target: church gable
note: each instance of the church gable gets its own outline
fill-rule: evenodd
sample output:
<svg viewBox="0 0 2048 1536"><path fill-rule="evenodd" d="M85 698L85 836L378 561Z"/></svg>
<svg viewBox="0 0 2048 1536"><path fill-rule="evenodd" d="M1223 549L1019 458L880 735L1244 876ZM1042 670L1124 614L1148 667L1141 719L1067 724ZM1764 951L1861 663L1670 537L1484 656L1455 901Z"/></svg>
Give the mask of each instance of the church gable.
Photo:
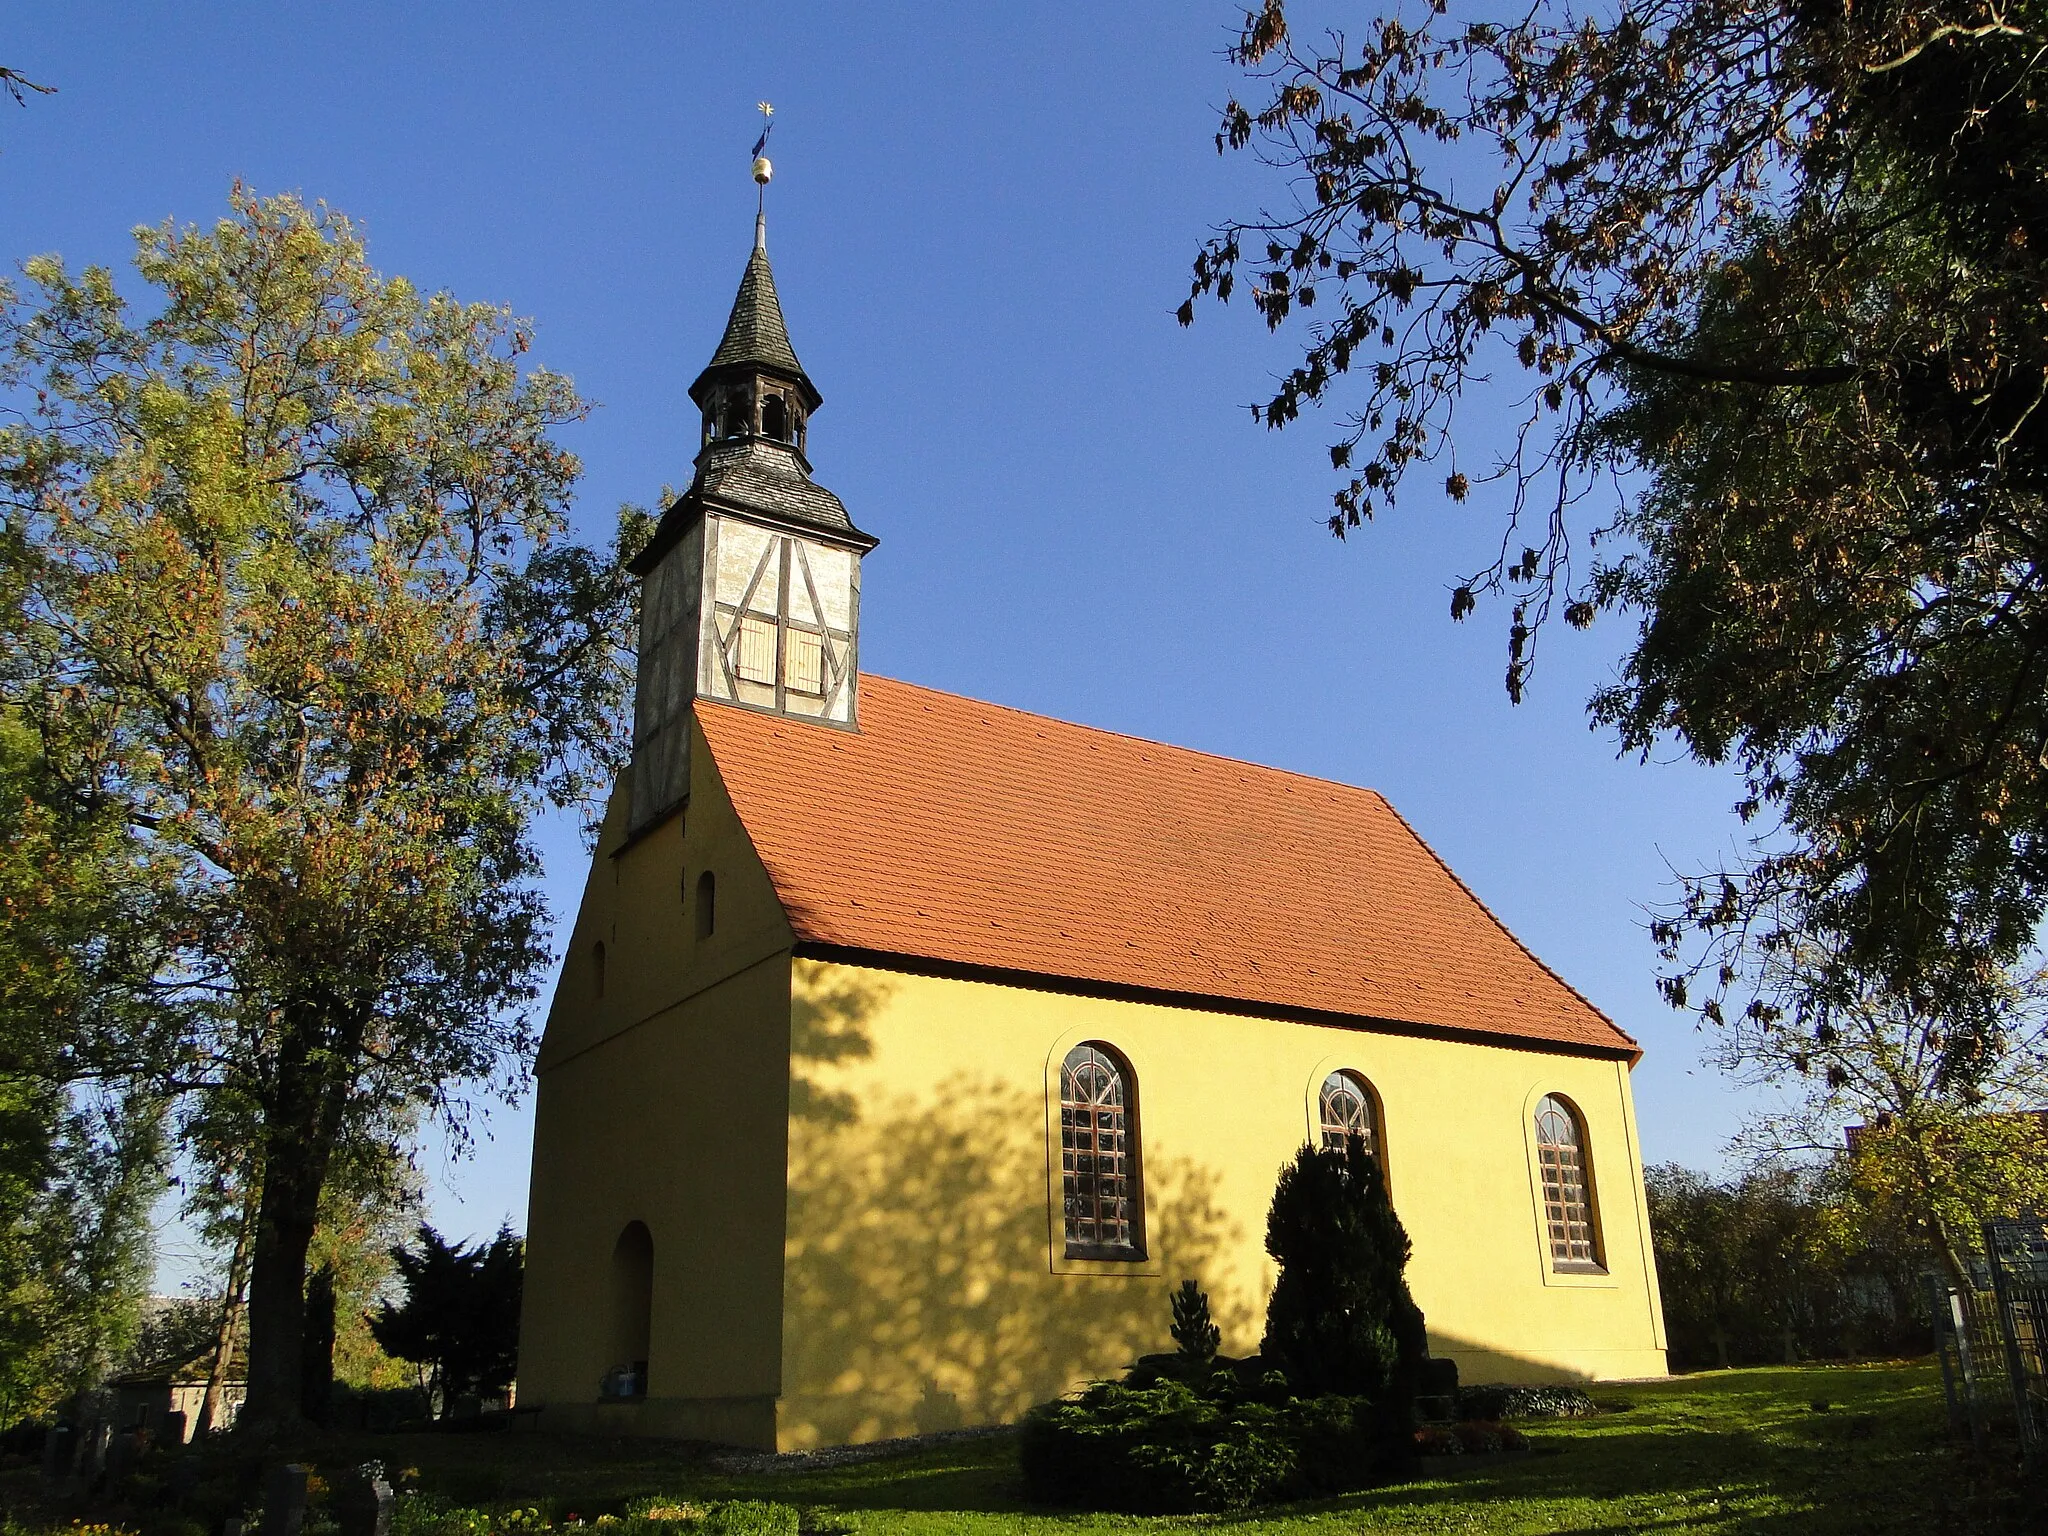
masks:
<svg viewBox="0 0 2048 1536"><path fill-rule="evenodd" d="M1385 803L1370 791L1117 735L873 676L865 679L860 733L833 732L699 701L699 727L801 944L817 952L891 956L1055 980L1445 1031L1466 1036L1634 1059L1637 1044L1530 954Z"/></svg>

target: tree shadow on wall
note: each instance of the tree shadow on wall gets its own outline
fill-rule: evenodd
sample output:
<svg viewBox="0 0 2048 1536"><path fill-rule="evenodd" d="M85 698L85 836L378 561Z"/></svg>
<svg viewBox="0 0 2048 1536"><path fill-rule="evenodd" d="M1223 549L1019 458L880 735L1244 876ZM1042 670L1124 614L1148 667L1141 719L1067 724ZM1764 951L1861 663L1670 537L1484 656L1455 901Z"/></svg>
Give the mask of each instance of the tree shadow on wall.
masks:
<svg viewBox="0 0 2048 1536"><path fill-rule="evenodd" d="M1146 1160L1149 1245L1163 1272L1154 1276L1053 1274L1048 1241L1049 1193L1044 1105L1035 1094L961 1075L936 1084L930 1096L870 1098L858 1107L812 1092L821 1113L792 1140L790 1171L783 1393L788 1428L798 1441L823 1444L1006 1420L1086 1379L1116 1373L1142 1352L1169 1348L1170 1292L1180 1278L1213 1273L1218 1252L1242 1238L1216 1197L1217 1176L1190 1159L1155 1153ZM1218 1294L1211 1299L1226 1330L1244 1331L1251 1308L1244 1299Z"/></svg>
<svg viewBox="0 0 2048 1536"><path fill-rule="evenodd" d="M826 1126L846 1125L858 1118L858 1103L853 1093L827 1086L821 1079L833 1069L871 1056L874 1048L865 1028L868 1019L892 998L895 982L860 972L828 971L792 989L790 1113L797 1122Z"/></svg>

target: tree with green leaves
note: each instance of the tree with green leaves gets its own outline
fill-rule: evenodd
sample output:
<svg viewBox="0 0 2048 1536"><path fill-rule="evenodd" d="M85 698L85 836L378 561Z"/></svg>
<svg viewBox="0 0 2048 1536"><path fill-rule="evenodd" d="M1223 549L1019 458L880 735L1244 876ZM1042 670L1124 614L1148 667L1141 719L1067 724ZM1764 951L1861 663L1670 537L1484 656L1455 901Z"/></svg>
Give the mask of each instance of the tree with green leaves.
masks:
<svg viewBox="0 0 2048 1536"><path fill-rule="evenodd" d="M1304 1145L1279 1176L1268 1217L1266 1249L1279 1270L1268 1307L1261 1353L1301 1396L1338 1393L1372 1399L1390 1424L1406 1425L1428 1348L1423 1316L1409 1294L1404 1273L1411 1251L1410 1241L1392 1206L1378 1164L1354 1135L1341 1148Z"/></svg>
<svg viewBox="0 0 2048 1536"><path fill-rule="evenodd" d="M1737 1148L1767 1165L1835 1158L1853 1134L1854 1152L1844 1168L1843 1209L1912 1237L1957 1285L1967 1285L1967 1259L1979 1246L1980 1227L1988 1219L2048 1212L2048 1133L2037 1110L2048 1101L2048 975L1999 975L1996 1050L1983 1050L1978 1030L1881 987L1802 1015L1799 1000L1832 983L1767 974L1771 994L1793 999L1789 1017L1765 1006L1727 1019L1709 1057L1741 1083L1774 1089L1784 1107L1752 1118L1737 1138ZM1804 947L1772 952L1768 964L1790 970L1807 963ZM1970 1044L1965 1071L1955 1066L1959 1036Z"/></svg>
<svg viewBox="0 0 2048 1536"><path fill-rule="evenodd" d="M1870 1242L1871 1228L1844 1204L1839 1151L1836 1159L1774 1163L1722 1181L1668 1163L1644 1170L1659 1283L1675 1369L1786 1362L1851 1354L1862 1344L1899 1350L1925 1346L1924 1311L1916 1288L1933 1255L1923 1246L1907 1256Z"/></svg>
<svg viewBox="0 0 2048 1536"><path fill-rule="evenodd" d="M1678 1357L1673 1366L1711 1364L1726 1370L1734 1362L1730 1351L1743 1324L1749 1295L1740 1193L1691 1170L1668 1163L1645 1168L1644 1180L1666 1327Z"/></svg>
<svg viewBox="0 0 2048 1536"><path fill-rule="evenodd" d="M1224 227L1197 256L1191 300L1246 290L1269 326L1296 325L1301 358L1256 414L1278 428L1318 403L1350 402L1332 445L1339 534L1416 495L1426 465L1450 501L1497 496L1505 531L1451 594L1454 619L1491 593L1508 600L1508 692L1519 699L1552 612L1581 627L1608 611L1636 625L1619 681L1593 704L1630 752L1669 742L1745 775L1739 814L1760 832L1745 858L1699 876L1658 926L1669 999L1720 1021L1732 1001L1816 1032L1869 996L1942 1021L1945 1072L1960 1091L2005 1049L2000 977L2037 941L2048 889L2048 571L2042 497L2048 282L2048 17L2004 0L1887 0L1874 6L1746 0L1550 0L1504 19L1453 20L1440 0L1375 16L1353 34L1297 38L1282 0L1248 14L1235 54L1256 94L1225 108L1217 147L1254 150L1286 180L1284 202ZM1481 460L1458 429L1474 393L1506 387L1515 414L1500 454ZM1812 950L1793 997L1767 995L1788 974L1769 957L1796 941Z"/></svg>
<svg viewBox="0 0 2048 1536"><path fill-rule="evenodd" d="M156 308L137 317L107 271L36 258L0 313L0 467L9 561L40 651L9 677L19 716L37 730L80 714L99 743L73 793L118 817L132 879L168 952L149 974L151 1021L172 1034L137 1055L188 1117L224 1104L248 1118L250 1162L261 1171L250 1251L248 1424L297 1422L306 1262L335 1158L382 1144L416 1112L439 1113L459 1136L473 1095L519 1085L533 1044L532 1009L549 957L529 825L544 801L586 802L622 760L633 590L621 560L646 519L626 515L612 549L587 549L566 537L577 464L550 434L586 410L567 379L528 364L529 324L374 271L357 230L340 214L235 189L230 216L211 226L140 229L135 270Z"/></svg>
<svg viewBox="0 0 2048 1536"><path fill-rule="evenodd" d="M0 1176L0 1194L11 1202L0 1238L0 1396L17 1412L45 1411L72 1394L96 1386L133 1352L154 1260L152 1208L166 1187L165 1106L147 1095L93 1093L58 1111L54 1133L27 1186Z"/></svg>
<svg viewBox="0 0 2048 1536"><path fill-rule="evenodd" d="M423 1388L442 1413L457 1396L501 1392L516 1375L520 1308L523 1289L524 1244L505 1224L489 1244L451 1244L422 1222L417 1247L392 1249L402 1299L383 1302L369 1325L378 1343L393 1357L416 1363Z"/></svg>
<svg viewBox="0 0 2048 1536"><path fill-rule="evenodd" d="M55 633L36 615L17 528L0 529L0 1398L21 1409L42 1410L111 1363L134 1320L149 1240L149 1195L163 1183L160 1132L166 1108L155 1077L173 1038L153 1009L154 977L170 950L155 924L165 871L118 811L89 788L109 745L93 708L74 696L37 694L54 652Z"/></svg>
<svg viewBox="0 0 2048 1536"><path fill-rule="evenodd" d="M34 676L49 637L26 617L21 569L0 541L0 597L8 616L0 631L0 1397L19 1411L41 1411L112 1366L134 1329L148 1268L151 1202L164 1183L164 1100L145 1065L163 1059L164 1032L151 1017L148 978L165 951L149 920L155 862L137 849L118 813L78 791L100 746L86 710L59 700L32 720L16 704L19 681Z"/></svg>

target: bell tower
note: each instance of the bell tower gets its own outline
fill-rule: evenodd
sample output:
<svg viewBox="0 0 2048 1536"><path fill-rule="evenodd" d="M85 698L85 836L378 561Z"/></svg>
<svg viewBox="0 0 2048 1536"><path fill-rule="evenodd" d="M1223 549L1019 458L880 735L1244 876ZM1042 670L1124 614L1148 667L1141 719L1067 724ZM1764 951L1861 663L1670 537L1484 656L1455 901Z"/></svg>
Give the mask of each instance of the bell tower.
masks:
<svg viewBox="0 0 2048 1536"><path fill-rule="evenodd" d="M688 393L701 414L700 444L691 487L666 510L653 538L631 565L643 582L632 768L631 830L638 833L678 808L688 795L690 710L696 698L716 699L841 729L858 729L859 561L878 541L854 526L838 497L811 479L807 425L823 400L791 347L767 253L764 212L757 214L754 242L722 339ZM754 176L764 187L773 169L757 153Z"/></svg>

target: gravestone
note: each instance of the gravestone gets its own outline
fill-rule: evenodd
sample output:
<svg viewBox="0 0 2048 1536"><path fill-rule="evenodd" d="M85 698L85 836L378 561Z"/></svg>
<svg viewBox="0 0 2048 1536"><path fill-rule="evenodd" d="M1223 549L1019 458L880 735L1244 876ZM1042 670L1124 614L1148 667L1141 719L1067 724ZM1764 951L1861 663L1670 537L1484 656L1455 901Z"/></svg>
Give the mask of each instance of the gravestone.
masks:
<svg viewBox="0 0 2048 1536"><path fill-rule="evenodd" d="M111 1425L103 1419L90 1422L83 1431L79 1456L75 1467L77 1485L81 1492L90 1492L98 1487L106 1474L108 1450L112 1435Z"/></svg>
<svg viewBox="0 0 2048 1536"><path fill-rule="evenodd" d="M389 1536L395 1504L394 1496L380 1461L365 1462L341 1480L335 1490L334 1509L340 1536Z"/></svg>
<svg viewBox="0 0 2048 1536"><path fill-rule="evenodd" d="M68 1478L75 1458L79 1431L69 1422L61 1419L46 1433L42 1464L42 1477L45 1485L54 1486Z"/></svg>
<svg viewBox="0 0 2048 1536"><path fill-rule="evenodd" d="M272 1468L266 1478L260 1536L300 1536L306 1514L309 1468L299 1464L282 1464Z"/></svg>
<svg viewBox="0 0 2048 1536"><path fill-rule="evenodd" d="M104 1477L109 1484L121 1484L133 1470L139 1451L139 1431L124 1430L110 1435L107 1443L104 1464Z"/></svg>

